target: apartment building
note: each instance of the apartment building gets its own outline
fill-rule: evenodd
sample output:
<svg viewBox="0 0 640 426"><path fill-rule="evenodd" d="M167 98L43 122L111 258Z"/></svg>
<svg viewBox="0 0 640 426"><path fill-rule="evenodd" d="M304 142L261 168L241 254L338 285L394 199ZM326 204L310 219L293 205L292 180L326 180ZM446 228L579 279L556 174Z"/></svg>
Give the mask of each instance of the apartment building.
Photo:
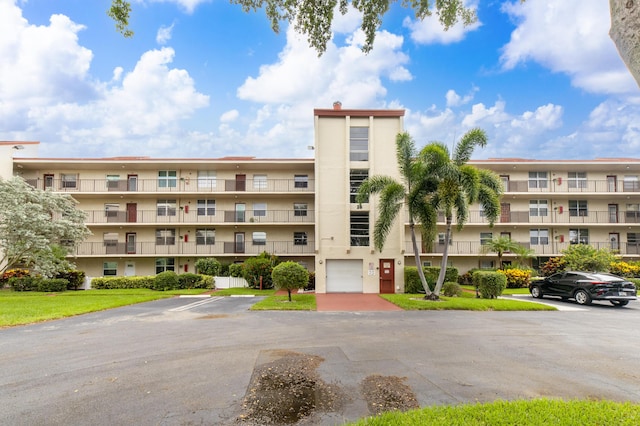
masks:
<svg viewBox="0 0 640 426"><path fill-rule="evenodd" d="M261 159L250 157L159 159L144 157L84 158L38 158L36 142L0 142L0 176L20 175L35 187L71 194L88 216L87 223L93 234L73 253L75 263L90 276L145 275L166 271L194 272L197 258L212 256L226 262L241 262L264 251L298 262L316 273L316 292L402 293L404 266L415 265L406 213L392 228L382 253L373 248L372 230L378 214L377 196L359 206L354 198L361 181L372 175L386 175L399 178L395 149L395 136L403 130L404 110L378 110L344 109L338 102L330 109L314 109L314 159ZM586 243L618 252L624 259L640 259L640 159L616 158L577 161L504 158L472 161L472 165L492 170L501 176L505 188L500 216L492 229L478 206L470 206L470 218L461 232L454 232L449 244L449 264L463 272L471 268L495 266L497 255L483 252L482 246L493 237L505 236L535 251L533 266L559 254L571 244ZM444 218L440 218L438 237L433 241L419 241L421 264L439 266L444 248ZM516 258L508 252L502 259L508 263Z"/></svg>

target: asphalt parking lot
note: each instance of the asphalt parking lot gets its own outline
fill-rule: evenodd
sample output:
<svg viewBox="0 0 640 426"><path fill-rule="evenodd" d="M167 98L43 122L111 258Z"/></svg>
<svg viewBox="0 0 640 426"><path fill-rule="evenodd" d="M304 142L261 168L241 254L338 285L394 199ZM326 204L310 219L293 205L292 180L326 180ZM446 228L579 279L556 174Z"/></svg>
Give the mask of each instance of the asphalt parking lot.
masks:
<svg viewBox="0 0 640 426"><path fill-rule="evenodd" d="M324 359L318 370L324 381L338 385L348 396L337 412L318 413L302 423L335 425L370 414L359 395L360 382L369 374L403 376L422 406L508 399L551 397L603 399L640 402L640 301L619 309L603 302L586 307L547 298L543 302L577 309L548 312L461 312L457 311L357 312L254 312L247 310L259 298L173 298L44 323L0 330L0 424L23 425L139 425L234 424L242 411L242 403L255 367L275 358L284 351L316 355Z"/></svg>

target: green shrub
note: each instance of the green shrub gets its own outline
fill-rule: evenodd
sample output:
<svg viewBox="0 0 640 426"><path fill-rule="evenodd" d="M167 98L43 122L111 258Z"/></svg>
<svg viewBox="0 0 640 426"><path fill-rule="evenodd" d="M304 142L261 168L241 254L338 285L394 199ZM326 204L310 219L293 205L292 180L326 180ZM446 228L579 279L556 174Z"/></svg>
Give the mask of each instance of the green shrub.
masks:
<svg viewBox="0 0 640 426"><path fill-rule="evenodd" d="M68 271L61 272L57 274L56 278L66 279L68 282L68 290L78 290L83 284L86 276L84 271L76 270L66 270Z"/></svg>
<svg viewBox="0 0 640 426"><path fill-rule="evenodd" d="M37 291L42 292L62 292L68 289L69 282L67 279L59 278L55 278L49 279L46 278L37 280Z"/></svg>
<svg viewBox="0 0 640 426"><path fill-rule="evenodd" d="M219 276L221 271L222 267L221 263L215 258L211 257L212 258L202 258L197 260L195 264L197 272L201 274L213 276Z"/></svg>
<svg viewBox="0 0 640 426"><path fill-rule="evenodd" d="M215 281L213 276L205 275L200 275L201 279L200 280L195 288L199 288L214 289L215 287Z"/></svg>
<svg viewBox="0 0 640 426"><path fill-rule="evenodd" d="M443 285L442 289L443 293L444 296L451 297L462 296L463 291L461 286L456 282L445 282Z"/></svg>
<svg viewBox="0 0 640 426"><path fill-rule="evenodd" d="M279 289L287 289L289 301L291 301L291 291L295 289L302 289L309 283L309 274L306 268L295 262L291 261L287 261L279 264L273 268L272 275L272 281L275 287Z"/></svg>
<svg viewBox="0 0 640 426"><path fill-rule="evenodd" d="M228 266L229 276L232 277L243 277L243 272L242 274L243 268L243 264L239 263L233 263Z"/></svg>
<svg viewBox="0 0 640 426"><path fill-rule="evenodd" d="M26 276L15 276L8 279L8 284L13 291L37 291L39 278L33 277L28 275Z"/></svg>
<svg viewBox="0 0 640 426"><path fill-rule="evenodd" d="M50 279L39 277L23 276L21 277L13 277L9 279L9 286L15 291L28 291L51 292L61 292L66 290L69 283L67 279L57 279L59 278Z"/></svg>
<svg viewBox="0 0 640 426"><path fill-rule="evenodd" d="M247 282L250 288L256 288L269 289L273 287L272 277L271 275L274 267L278 265L280 262L278 258L265 252L264 252L258 256L245 260L242 271L242 275Z"/></svg>
<svg viewBox="0 0 640 426"><path fill-rule="evenodd" d="M160 291L174 290L179 288L179 284L178 275L173 271L164 271L156 275L154 280L153 289Z"/></svg>
<svg viewBox="0 0 640 426"><path fill-rule="evenodd" d="M0 288L3 287L8 284L9 279L15 277L20 277L29 276L30 274L29 270L20 268L13 268L15 269L10 269L5 271L0 278Z"/></svg>
<svg viewBox="0 0 640 426"><path fill-rule="evenodd" d="M185 273L177 275L178 281L178 289L187 289L198 288L198 283L200 282L202 275L193 273Z"/></svg>
<svg viewBox="0 0 640 426"><path fill-rule="evenodd" d="M555 274L555 273L564 271L566 268L566 264L565 260L561 257L555 257L551 258L541 266L541 272L544 277L549 276Z"/></svg>
<svg viewBox="0 0 640 426"><path fill-rule="evenodd" d="M507 288L521 288L528 287L531 277L531 272L530 270L514 268L508 269L495 271L504 274L507 280Z"/></svg>
<svg viewBox="0 0 640 426"><path fill-rule="evenodd" d="M307 285L305 288L305 290L310 291L314 291L315 289L315 272L311 272L310 270L309 275L309 280Z"/></svg>
<svg viewBox="0 0 640 426"><path fill-rule="evenodd" d="M405 287L405 293L408 294L424 293L424 289L419 277L417 267L409 266L404 269ZM440 271L440 267L424 267L423 270L429 288L433 291ZM451 267L447 267L445 274L445 282L456 282L458 279L458 272L457 268Z"/></svg>
<svg viewBox="0 0 640 426"><path fill-rule="evenodd" d="M640 289L640 278L626 278L627 281L634 283L637 289Z"/></svg>
<svg viewBox="0 0 640 426"><path fill-rule="evenodd" d="M499 297L506 287L507 279L505 275L499 272L485 271L476 271L473 275L473 282L478 290L481 297L487 299L491 299Z"/></svg>

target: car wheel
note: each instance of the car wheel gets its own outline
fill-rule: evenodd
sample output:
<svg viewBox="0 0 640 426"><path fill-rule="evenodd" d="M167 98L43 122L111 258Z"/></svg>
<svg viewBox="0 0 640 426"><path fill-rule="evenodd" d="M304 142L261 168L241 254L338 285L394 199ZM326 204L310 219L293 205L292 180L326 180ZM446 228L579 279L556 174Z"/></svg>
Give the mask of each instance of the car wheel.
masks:
<svg viewBox="0 0 640 426"><path fill-rule="evenodd" d="M591 300L592 302L590 295L584 290L580 289L578 290L577 290L574 296L576 301L579 305L587 305L591 304Z"/></svg>
<svg viewBox="0 0 640 426"><path fill-rule="evenodd" d="M616 307L622 307L627 305L628 303L628 301L614 300L610 302Z"/></svg>
<svg viewBox="0 0 640 426"><path fill-rule="evenodd" d="M535 285L531 287L530 292L533 298L542 298L543 296L543 294L540 287L536 285Z"/></svg>

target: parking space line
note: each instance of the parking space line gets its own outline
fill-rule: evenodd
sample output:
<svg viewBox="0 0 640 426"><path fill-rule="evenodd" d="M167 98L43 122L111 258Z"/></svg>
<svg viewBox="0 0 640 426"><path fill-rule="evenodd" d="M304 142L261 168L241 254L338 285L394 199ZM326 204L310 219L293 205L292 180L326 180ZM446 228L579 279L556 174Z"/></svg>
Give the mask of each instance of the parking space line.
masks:
<svg viewBox="0 0 640 426"><path fill-rule="evenodd" d="M168 311L175 312L179 312L188 310L210 303L214 302L223 298L222 296L217 296L219 297L211 297L204 300L200 300L183 306L171 309Z"/></svg>

